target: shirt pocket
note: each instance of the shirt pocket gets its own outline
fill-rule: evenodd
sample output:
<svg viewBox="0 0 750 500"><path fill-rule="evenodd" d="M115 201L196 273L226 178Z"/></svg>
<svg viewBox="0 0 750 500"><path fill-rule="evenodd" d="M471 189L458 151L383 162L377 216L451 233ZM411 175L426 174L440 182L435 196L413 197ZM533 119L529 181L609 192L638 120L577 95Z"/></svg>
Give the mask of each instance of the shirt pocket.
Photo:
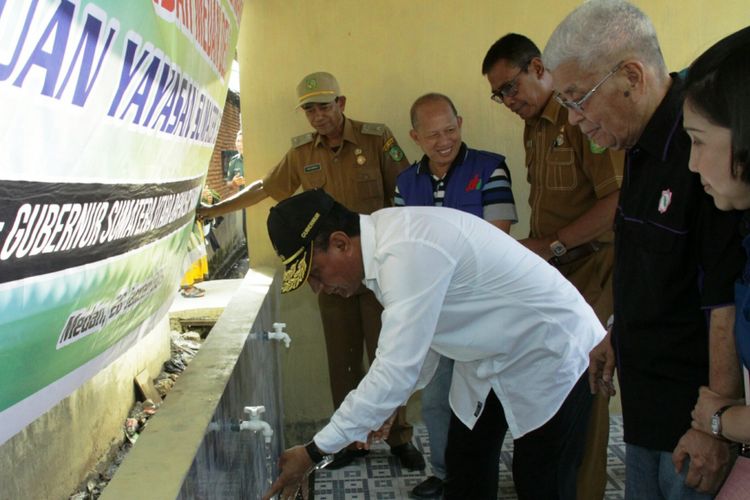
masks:
<svg viewBox="0 0 750 500"><path fill-rule="evenodd" d="M550 152L547 158L546 187L553 190L573 190L577 185L577 179L576 170L574 162L574 150L571 148L565 148L555 147Z"/></svg>
<svg viewBox="0 0 750 500"><path fill-rule="evenodd" d="M678 242L685 236L669 228L660 226L650 221L645 221L640 231L640 235L637 237L640 241L642 245L649 253L658 254L669 254L674 252Z"/></svg>
<svg viewBox="0 0 750 500"><path fill-rule="evenodd" d="M382 202L383 198L383 189L382 178L378 169L360 169L356 174L356 191L360 199L367 200L371 200L376 199Z"/></svg>

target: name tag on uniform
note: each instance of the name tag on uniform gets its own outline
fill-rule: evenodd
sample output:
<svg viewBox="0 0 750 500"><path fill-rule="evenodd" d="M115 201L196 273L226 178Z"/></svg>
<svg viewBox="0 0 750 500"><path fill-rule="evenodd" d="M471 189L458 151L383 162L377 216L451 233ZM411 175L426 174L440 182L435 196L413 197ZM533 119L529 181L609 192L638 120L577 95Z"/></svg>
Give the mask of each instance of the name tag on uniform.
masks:
<svg viewBox="0 0 750 500"><path fill-rule="evenodd" d="M320 163L314 163L316 164L311 164L304 167L304 172L307 173L318 171L322 168Z"/></svg>

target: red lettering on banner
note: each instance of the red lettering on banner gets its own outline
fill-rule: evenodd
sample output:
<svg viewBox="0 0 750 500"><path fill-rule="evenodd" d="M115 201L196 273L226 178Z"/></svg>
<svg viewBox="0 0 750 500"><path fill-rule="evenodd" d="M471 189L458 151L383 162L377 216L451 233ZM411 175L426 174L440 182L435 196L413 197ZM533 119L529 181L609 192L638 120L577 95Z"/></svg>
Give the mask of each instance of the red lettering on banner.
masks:
<svg viewBox="0 0 750 500"><path fill-rule="evenodd" d="M168 12L173 13L175 8L175 0L153 0L155 4L156 4Z"/></svg>
<svg viewBox="0 0 750 500"><path fill-rule="evenodd" d="M168 22L176 22L188 36L192 38L211 62L217 72L223 78L226 73L226 62L230 31L230 22L220 0L153 0L158 14Z"/></svg>

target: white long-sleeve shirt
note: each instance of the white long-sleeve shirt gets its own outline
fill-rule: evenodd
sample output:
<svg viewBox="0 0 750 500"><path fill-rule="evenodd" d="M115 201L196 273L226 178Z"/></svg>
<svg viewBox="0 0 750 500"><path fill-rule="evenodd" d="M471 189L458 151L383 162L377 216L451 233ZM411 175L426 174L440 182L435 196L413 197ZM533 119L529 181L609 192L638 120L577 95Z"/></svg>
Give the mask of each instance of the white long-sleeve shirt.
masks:
<svg viewBox="0 0 750 500"><path fill-rule="evenodd" d="M588 353L606 334L595 314L575 288L553 267L494 226L477 217L454 209L433 207L386 208L360 218L364 284L373 291L384 308L376 358L365 376L314 439L321 451L334 452L355 441L365 441L369 431L378 429L397 407L404 404L411 394L428 383L436 367L436 353L455 360L450 400L454 414L471 429L479 416L490 389L494 390L503 407L512 437L517 438L545 424L559 408L588 365Z"/></svg>

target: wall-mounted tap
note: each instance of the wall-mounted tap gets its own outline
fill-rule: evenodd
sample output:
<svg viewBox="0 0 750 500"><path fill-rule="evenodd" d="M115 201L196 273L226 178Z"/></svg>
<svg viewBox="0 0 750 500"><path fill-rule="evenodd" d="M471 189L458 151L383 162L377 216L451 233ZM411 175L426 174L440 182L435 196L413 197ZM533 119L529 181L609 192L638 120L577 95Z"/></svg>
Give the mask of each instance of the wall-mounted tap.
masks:
<svg viewBox="0 0 750 500"><path fill-rule="evenodd" d="M266 421L261 420L260 415L265 412L265 406L249 406L244 408L244 413L249 415L249 420L244 420L240 422L239 429L242 430L249 430L255 432L262 432L265 442L270 443L274 432L270 425Z"/></svg>
<svg viewBox="0 0 750 500"><path fill-rule="evenodd" d="M272 324L274 329L272 332L268 332L268 338L273 340L274 339L282 341L285 345L286 349L290 347L291 338L287 333L283 331L286 326L286 323L279 323L277 322Z"/></svg>

